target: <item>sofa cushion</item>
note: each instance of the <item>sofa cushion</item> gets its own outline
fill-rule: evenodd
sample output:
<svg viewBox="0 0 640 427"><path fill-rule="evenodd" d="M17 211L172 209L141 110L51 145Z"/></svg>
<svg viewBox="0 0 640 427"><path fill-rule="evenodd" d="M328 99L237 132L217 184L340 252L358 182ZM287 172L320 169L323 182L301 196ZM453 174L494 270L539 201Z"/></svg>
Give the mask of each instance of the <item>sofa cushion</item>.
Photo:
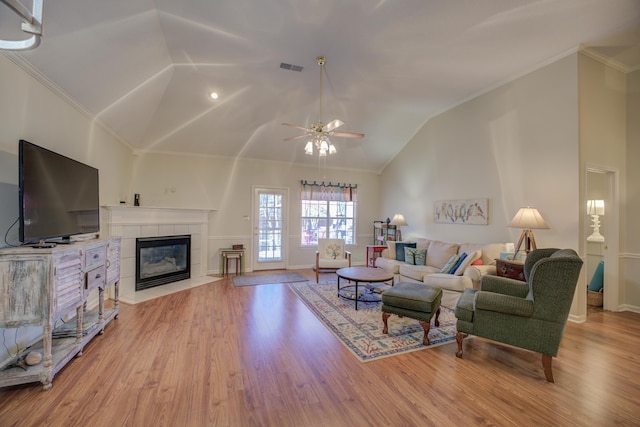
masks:
<svg viewBox="0 0 640 427"><path fill-rule="evenodd" d="M399 266L399 274L408 278L418 281L422 282L425 275L433 274L439 272L436 268L428 266L412 265L404 263Z"/></svg>
<svg viewBox="0 0 640 427"><path fill-rule="evenodd" d="M388 257L391 259L395 260L396 258L396 248L395 241L387 241L388 253Z"/></svg>
<svg viewBox="0 0 640 427"><path fill-rule="evenodd" d="M461 292L469 288L473 288L473 282L470 277L439 273L431 274L425 275L423 282L428 285L438 287L449 290Z"/></svg>
<svg viewBox="0 0 640 427"><path fill-rule="evenodd" d="M409 240L406 241L415 242L416 244L416 248L421 249L428 249L430 242L430 240L429 239L421 238L417 238Z"/></svg>
<svg viewBox="0 0 640 427"><path fill-rule="evenodd" d="M500 252L506 251L506 244L502 243L476 244L468 243L460 244L459 253L465 252L469 254L478 250L482 251L481 257L483 264L488 265L495 265L495 259L500 258Z"/></svg>
<svg viewBox="0 0 640 427"><path fill-rule="evenodd" d="M388 272L395 274L398 274L400 265L404 265L406 263L398 261L394 258L393 259L382 257L376 258L376 267L381 268Z"/></svg>
<svg viewBox="0 0 640 427"><path fill-rule="evenodd" d="M426 265L442 269L448 261L453 255L457 254L459 246L458 244L442 242L438 241L431 241L427 250Z"/></svg>

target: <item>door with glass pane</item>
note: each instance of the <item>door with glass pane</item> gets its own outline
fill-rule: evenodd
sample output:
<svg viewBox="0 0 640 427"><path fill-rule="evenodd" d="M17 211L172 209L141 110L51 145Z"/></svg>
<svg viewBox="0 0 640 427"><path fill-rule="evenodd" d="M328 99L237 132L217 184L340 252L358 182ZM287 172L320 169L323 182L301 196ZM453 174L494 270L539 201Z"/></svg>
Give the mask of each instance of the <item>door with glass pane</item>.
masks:
<svg viewBox="0 0 640 427"><path fill-rule="evenodd" d="M253 270L286 269L287 242L286 222L287 202L287 190L260 188L254 188L254 217L253 225L254 229L253 248Z"/></svg>

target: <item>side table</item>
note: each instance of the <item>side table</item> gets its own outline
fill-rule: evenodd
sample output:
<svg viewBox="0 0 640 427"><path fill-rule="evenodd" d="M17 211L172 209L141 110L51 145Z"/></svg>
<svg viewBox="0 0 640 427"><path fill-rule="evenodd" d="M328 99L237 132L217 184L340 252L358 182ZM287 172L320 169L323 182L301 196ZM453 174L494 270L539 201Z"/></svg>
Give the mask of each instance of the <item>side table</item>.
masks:
<svg viewBox="0 0 640 427"><path fill-rule="evenodd" d="M510 278L516 280L525 281L524 270L524 263L519 261L500 259L496 259L496 264L497 276Z"/></svg>
<svg viewBox="0 0 640 427"><path fill-rule="evenodd" d="M236 265L236 273L241 275L244 270L244 259L245 249L220 248L220 266L221 276L228 275L228 259L235 259Z"/></svg>
<svg viewBox="0 0 640 427"><path fill-rule="evenodd" d="M366 245L366 258L368 267L376 267L376 258L380 256L383 250L387 249L387 245Z"/></svg>

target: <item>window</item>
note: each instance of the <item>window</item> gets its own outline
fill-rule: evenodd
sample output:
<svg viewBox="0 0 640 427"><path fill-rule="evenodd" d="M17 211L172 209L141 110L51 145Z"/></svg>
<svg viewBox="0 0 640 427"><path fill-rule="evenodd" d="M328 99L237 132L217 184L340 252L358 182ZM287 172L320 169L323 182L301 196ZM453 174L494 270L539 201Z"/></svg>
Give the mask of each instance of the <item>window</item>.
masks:
<svg viewBox="0 0 640 427"><path fill-rule="evenodd" d="M301 246L316 246L319 238L339 238L344 239L346 244L356 244L355 234L356 226L356 186L345 184L311 184L302 180L301 205Z"/></svg>
<svg viewBox="0 0 640 427"><path fill-rule="evenodd" d="M355 244L355 202L349 202L325 201L302 200L301 203L302 246L316 246L319 238L338 238L345 239L345 244Z"/></svg>

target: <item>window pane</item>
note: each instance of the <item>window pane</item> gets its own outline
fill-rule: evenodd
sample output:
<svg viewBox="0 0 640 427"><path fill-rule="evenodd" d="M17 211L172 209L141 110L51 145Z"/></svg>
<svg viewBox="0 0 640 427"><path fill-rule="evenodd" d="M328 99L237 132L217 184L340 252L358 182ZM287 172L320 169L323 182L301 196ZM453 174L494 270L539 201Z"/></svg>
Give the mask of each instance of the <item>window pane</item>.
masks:
<svg viewBox="0 0 640 427"><path fill-rule="evenodd" d="M340 238L345 239L345 244L355 244L355 202L321 201L301 200L301 244L304 246L310 246L317 245L318 238Z"/></svg>

